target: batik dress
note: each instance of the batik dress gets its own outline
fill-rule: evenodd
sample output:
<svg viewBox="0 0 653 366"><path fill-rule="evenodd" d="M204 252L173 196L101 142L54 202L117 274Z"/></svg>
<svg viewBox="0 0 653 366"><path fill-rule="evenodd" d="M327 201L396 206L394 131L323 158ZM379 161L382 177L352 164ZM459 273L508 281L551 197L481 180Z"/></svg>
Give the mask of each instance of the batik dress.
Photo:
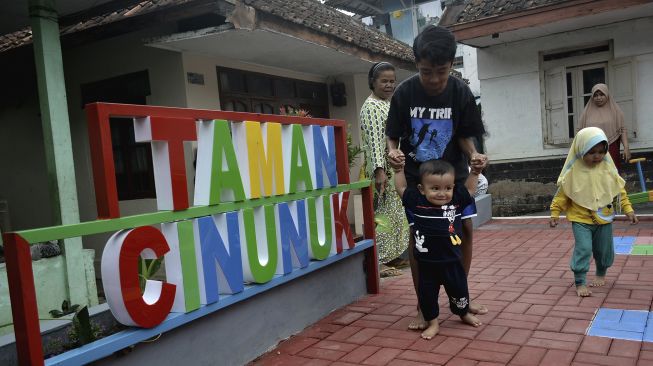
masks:
<svg viewBox="0 0 653 366"><path fill-rule="evenodd" d="M388 178L388 184L382 197L375 190L374 197L375 214L384 216L388 222L387 229L376 232L378 256L380 263L386 263L400 256L408 246L409 236L409 227L405 215L402 203L394 188L393 172L387 163L386 158L387 154L385 128L385 124L390 105L389 101L380 100L370 96L363 104L360 114L360 124L362 132L363 148L365 155L365 172L367 177L374 179L374 170L379 167L384 168Z"/></svg>

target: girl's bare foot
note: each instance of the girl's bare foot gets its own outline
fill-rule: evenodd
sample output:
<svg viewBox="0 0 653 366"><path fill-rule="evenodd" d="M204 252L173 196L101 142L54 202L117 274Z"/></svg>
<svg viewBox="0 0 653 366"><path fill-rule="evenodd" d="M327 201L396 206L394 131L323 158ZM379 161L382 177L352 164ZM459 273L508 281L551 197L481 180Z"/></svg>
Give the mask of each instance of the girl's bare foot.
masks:
<svg viewBox="0 0 653 366"><path fill-rule="evenodd" d="M474 314L480 315L487 314L488 312L488 308L484 305L476 303L472 301L471 300L469 307L469 311Z"/></svg>
<svg viewBox="0 0 653 366"><path fill-rule="evenodd" d="M422 330L426 329L429 325L429 323L428 322L424 320L423 316L420 310L418 308L418 313L415 319L414 319L409 323L408 328L412 330Z"/></svg>
<svg viewBox="0 0 653 366"><path fill-rule="evenodd" d="M592 282L590 286L593 287L600 287L604 285L605 285L605 276L596 276Z"/></svg>
<svg viewBox="0 0 653 366"><path fill-rule="evenodd" d="M421 334L421 338L428 340L432 339L434 336L438 334L439 330L439 324L437 318L427 322L428 326Z"/></svg>
<svg viewBox="0 0 653 366"><path fill-rule="evenodd" d="M477 318L470 312L469 312L462 316L461 315L461 320L465 323L471 325L475 327L482 325L482 322Z"/></svg>
<svg viewBox="0 0 653 366"><path fill-rule="evenodd" d="M576 288L577 295L580 297L587 297L591 295L592 293L586 285L577 285Z"/></svg>

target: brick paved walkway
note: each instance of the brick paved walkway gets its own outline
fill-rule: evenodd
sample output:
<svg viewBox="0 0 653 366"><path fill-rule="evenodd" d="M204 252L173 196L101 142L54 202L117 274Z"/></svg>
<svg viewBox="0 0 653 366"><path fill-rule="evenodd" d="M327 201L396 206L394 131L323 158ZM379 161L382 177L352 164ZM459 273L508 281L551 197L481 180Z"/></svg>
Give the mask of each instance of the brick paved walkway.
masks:
<svg viewBox="0 0 653 366"><path fill-rule="evenodd" d="M653 365L653 343L584 336L598 307L650 311L653 300L653 256L617 256L614 265L608 272L606 287L593 290L593 296L581 299L576 296L568 263L573 245L571 226L565 222L554 229L548 228L548 219L495 219L475 231L474 258L470 278L470 291L473 299L488 306L490 313L478 317L485 323L478 329L465 325L450 313L445 298L441 297L440 334L430 341L420 339L419 332L407 330L407 325L416 312L416 299L408 270L401 276L382 280L381 294L365 297L346 307L335 311L317 323L278 345L278 347L254 361L252 365L479 365L639 365ZM653 236L653 219L647 218L634 227L622 222L615 223L615 236Z"/></svg>

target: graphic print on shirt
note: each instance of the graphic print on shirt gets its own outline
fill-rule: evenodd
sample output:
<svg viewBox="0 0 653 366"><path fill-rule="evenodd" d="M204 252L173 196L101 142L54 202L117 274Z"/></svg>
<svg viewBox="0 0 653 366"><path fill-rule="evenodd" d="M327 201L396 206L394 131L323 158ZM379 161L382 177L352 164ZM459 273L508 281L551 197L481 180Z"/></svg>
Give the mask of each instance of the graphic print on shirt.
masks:
<svg viewBox="0 0 653 366"><path fill-rule="evenodd" d="M415 160L422 162L433 159L438 159L442 157L447 146L453 134L453 122L451 118L451 108L437 108L415 107L410 110L411 118L411 128L410 143L414 148Z"/></svg>
<svg viewBox="0 0 653 366"><path fill-rule="evenodd" d="M449 222L448 230L450 237L450 239L453 245L461 245L461 239L457 235L455 231L454 224L456 215L456 211L457 205L443 205L441 207L443 211L443 217L447 218Z"/></svg>
<svg viewBox="0 0 653 366"><path fill-rule="evenodd" d="M415 235L416 248L418 251L423 253L428 252L428 249L423 246L423 245L425 241L425 237L424 235L420 235L419 230L416 230Z"/></svg>

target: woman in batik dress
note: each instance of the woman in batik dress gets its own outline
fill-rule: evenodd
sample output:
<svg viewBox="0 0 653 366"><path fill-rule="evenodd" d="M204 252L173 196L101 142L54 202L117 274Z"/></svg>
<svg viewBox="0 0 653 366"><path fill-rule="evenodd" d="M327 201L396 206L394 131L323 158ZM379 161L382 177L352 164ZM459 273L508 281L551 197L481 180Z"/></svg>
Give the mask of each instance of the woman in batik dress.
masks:
<svg viewBox="0 0 653 366"><path fill-rule="evenodd" d="M387 153L386 149L385 124L390 105L390 100L395 88L396 79L394 66L387 62L380 62L373 65L368 74L369 87L373 91L363 104L360 113L360 124L362 132L363 148L365 155L365 174L375 182L374 201L375 214L378 218L382 218L384 223L382 228L378 227L376 235L378 254L382 278L402 273L393 267L405 267L408 263L407 259L401 256L407 249L409 238L409 228L404 211L401 200L395 192L393 185L392 169L389 169L386 159Z"/></svg>

